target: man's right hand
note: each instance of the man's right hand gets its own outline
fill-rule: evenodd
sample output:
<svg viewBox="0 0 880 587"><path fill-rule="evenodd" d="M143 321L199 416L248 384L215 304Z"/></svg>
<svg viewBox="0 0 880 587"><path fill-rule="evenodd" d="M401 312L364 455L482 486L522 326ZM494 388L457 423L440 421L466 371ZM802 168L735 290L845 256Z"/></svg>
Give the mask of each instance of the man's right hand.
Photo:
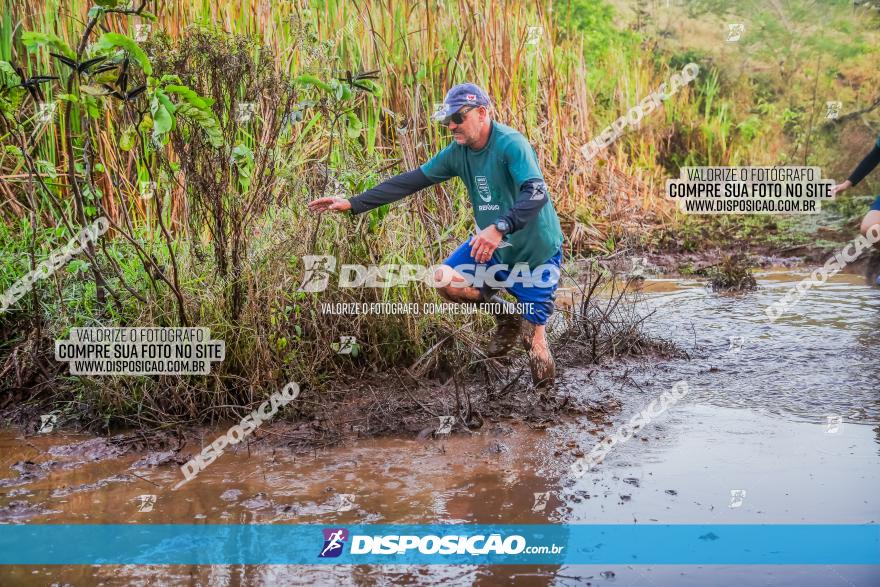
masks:
<svg viewBox="0 0 880 587"><path fill-rule="evenodd" d="M344 198L334 197L323 197L308 203L308 208L311 212L322 213L328 211L335 211L340 212L350 210L352 206L350 201Z"/></svg>

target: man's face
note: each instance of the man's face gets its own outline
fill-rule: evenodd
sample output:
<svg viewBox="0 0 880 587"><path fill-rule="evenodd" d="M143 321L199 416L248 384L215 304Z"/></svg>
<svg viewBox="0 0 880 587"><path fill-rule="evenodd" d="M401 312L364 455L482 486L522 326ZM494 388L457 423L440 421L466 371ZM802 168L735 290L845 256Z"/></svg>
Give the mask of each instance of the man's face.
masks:
<svg viewBox="0 0 880 587"><path fill-rule="evenodd" d="M486 108L482 106L471 109L471 107L466 106L459 111L468 111L463 115L464 121L460 124L450 121L449 128L453 135L453 139L459 144L465 146L470 146L478 142L480 130L486 117Z"/></svg>

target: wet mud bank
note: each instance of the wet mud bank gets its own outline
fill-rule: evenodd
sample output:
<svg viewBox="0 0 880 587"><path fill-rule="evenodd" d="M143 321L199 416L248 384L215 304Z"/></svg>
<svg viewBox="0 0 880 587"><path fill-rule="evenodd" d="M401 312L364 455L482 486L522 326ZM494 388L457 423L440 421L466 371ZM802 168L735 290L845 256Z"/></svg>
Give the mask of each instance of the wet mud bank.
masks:
<svg viewBox="0 0 880 587"><path fill-rule="evenodd" d="M281 523L336 525L360 523L539 523L579 524L748 523L879 523L880 512L880 402L877 365L880 360L880 296L856 275L840 274L813 289L772 323L762 311L810 273L810 268L756 270L757 290L735 295L712 294L702 280L685 278L645 279L641 286L645 304L656 313L646 326L648 334L669 339L688 356L621 358L583 367L566 361L555 394L544 398L526 385L489 405L472 401L483 422L468 419L440 434L432 416L415 418L401 431L371 436L385 416L367 411L385 394L423 403L442 401L454 413L455 385L406 389L396 378L358 390L361 398L335 414L339 421L264 424L245 442L226 452L178 490L181 462L226 431L223 427L200 430L191 437L144 438L135 432L106 438L60 432L30 435L11 428L0 432L0 522L7 523ZM877 585L880 569L855 566L788 567L607 565L603 566L366 568L248 567L17 567L9 570L15 584L40 585L63 577L69 583L140 584L196 580L206 584L414 584L495 584L513 581L539 585L623 584L692 585ZM614 444L601 462L580 476L571 467L680 380L689 391L631 436ZM479 382L458 382L462 406L465 386L479 387ZM502 406L496 412L475 405Z"/></svg>

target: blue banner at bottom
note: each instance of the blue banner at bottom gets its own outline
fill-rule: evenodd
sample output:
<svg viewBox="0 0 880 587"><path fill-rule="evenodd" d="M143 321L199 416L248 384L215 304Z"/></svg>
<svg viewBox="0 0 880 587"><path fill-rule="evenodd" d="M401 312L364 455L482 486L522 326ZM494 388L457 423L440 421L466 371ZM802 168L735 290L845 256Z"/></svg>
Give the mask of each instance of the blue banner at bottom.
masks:
<svg viewBox="0 0 880 587"><path fill-rule="evenodd" d="M388 525L329 526L280 524L265 525L203 524L124 525L0 525L0 565L165 564L371 564L631 564L880 565L880 526L874 525Z"/></svg>

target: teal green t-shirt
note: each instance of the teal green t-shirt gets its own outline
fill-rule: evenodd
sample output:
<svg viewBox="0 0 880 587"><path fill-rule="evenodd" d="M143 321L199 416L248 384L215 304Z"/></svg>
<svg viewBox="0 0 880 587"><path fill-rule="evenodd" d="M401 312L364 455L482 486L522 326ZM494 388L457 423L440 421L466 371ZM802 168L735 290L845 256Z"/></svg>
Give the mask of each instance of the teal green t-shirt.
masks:
<svg viewBox="0 0 880 587"><path fill-rule="evenodd" d="M486 228L514 207L522 184L529 179L544 179L534 150L522 133L493 120L490 137L483 149L477 150L453 142L420 167L428 179L438 182L457 176L465 183L473 207L476 225L480 229ZM505 239L513 246L496 249L496 253L501 262L512 266L519 262L526 262L533 269L549 260L561 247L563 237L558 217L548 194L548 201L526 226L508 235Z"/></svg>

